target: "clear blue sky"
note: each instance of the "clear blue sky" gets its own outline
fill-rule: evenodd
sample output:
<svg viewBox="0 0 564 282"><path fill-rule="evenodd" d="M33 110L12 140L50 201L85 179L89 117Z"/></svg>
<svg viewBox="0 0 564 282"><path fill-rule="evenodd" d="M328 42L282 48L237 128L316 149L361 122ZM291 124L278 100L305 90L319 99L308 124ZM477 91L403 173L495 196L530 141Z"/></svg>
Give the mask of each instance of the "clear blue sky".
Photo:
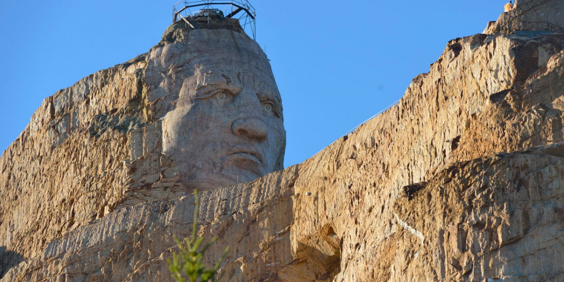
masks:
<svg viewBox="0 0 564 282"><path fill-rule="evenodd" d="M257 11L257 40L269 57L282 95L287 136L286 166L302 162L328 145L352 128L399 99L414 76L429 71L429 65L437 60L449 40L482 32L488 21L497 19L503 11L504 0L447 1L409 1L405 0L385 1L369 0L349 1L321 0L250 0ZM0 1L0 42L2 57L0 72L0 152L4 151L17 137L29 122L31 116L45 98L90 74L126 61L148 51L157 42L171 21L172 6L176 1L151 0L43 1Z"/></svg>

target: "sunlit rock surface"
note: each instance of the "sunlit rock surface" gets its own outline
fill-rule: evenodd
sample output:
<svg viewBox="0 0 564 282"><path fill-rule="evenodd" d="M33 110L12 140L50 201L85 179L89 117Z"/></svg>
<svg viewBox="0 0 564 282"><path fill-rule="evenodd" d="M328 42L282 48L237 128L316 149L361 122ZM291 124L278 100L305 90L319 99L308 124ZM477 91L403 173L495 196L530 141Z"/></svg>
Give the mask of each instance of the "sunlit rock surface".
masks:
<svg viewBox="0 0 564 282"><path fill-rule="evenodd" d="M281 99L268 59L257 43L242 32L237 20L225 19L195 24L196 28L189 27L182 21L172 25L165 32L160 43L147 53L127 62L96 73L46 99L32 117L29 125L0 158L0 195L3 199L0 209L0 245L2 252L0 275L16 263L36 256L54 239L105 216L117 209L149 201L175 198L191 193L195 187L202 191L249 181L283 168L285 137Z"/></svg>
<svg viewBox="0 0 564 282"><path fill-rule="evenodd" d="M564 34L556 33L535 37L497 33L476 35L451 41L428 73L417 76L410 85L400 103L329 146L303 163L249 182L202 192L199 233L207 238L220 237L206 259L210 263L229 245L231 249L222 268L225 281L478 281L503 279L529 281L562 281L564 254L564 132L562 128L564 104ZM29 127L1 158L2 185L1 234L3 258L9 265L2 281L53 280L171 281L166 262L176 247L172 235L185 236L190 232L194 206L193 197L181 195L181 180L155 172L173 160L159 157L136 171L147 187L132 189L126 163L113 163L122 154L130 159L132 137L125 138L117 128L106 130L86 143L79 136L62 139L60 131L48 135L57 107L47 105L36 112ZM130 89L135 83L135 72L127 68L147 63L141 59L126 68L121 66L95 74L117 88ZM162 131L144 125L136 140L144 150L152 150L151 140ZM92 169L85 160L97 164L90 180L83 183L65 178L66 172ZM134 96L122 97L116 93L107 96L107 110L124 108ZM131 134L148 119L121 118L108 124L130 122ZM46 174L44 184L35 184L31 173L19 172L31 168ZM87 157L69 150L72 141L88 149ZM33 130L54 141L31 143ZM544 8L550 1L526 1Z"/></svg>
<svg viewBox="0 0 564 282"><path fill-rule="evenodd" d="M530 34L534 31L539 32L547 31L556 32L560 32L564 31L564 2L557 0L515 0L515 3L509 11L503 13L496 22L490 22L483 33L490 34L502 33L509 34Z"/></svg>

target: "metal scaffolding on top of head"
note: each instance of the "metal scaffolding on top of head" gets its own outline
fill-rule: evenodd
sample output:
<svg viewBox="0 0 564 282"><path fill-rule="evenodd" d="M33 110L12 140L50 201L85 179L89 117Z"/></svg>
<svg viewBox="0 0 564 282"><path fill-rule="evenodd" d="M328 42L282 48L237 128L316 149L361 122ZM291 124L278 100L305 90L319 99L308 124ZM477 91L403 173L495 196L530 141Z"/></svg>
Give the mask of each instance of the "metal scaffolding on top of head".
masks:
<svg viewBox="0 0 564 282"><path fill-rule="evenodd" d="M173 23L174 23L181 19L188 17L198 16L199 17L203 16L209 19L211 15L210 11L215 12L226 18L234 18L238 19L242 27L248 34L252 34L253 39L256 40L256 10L250 3L248 0L195 0L191 1L181 0L173 5Z"/></svg>

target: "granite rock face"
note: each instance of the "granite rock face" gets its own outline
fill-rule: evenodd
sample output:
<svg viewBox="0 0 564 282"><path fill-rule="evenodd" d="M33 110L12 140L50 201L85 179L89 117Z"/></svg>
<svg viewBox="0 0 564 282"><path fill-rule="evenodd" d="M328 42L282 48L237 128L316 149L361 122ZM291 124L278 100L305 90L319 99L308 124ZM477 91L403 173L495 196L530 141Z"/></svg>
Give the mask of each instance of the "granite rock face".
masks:
<svg viewBox="0 0 564 282"><path fill-rule="evenodd" d="M96 73L44 100L42 106L34 113L28 126L0 158L0 196L3 200L0 206L0 245L7 254L1 257L0 275L17 262L37 256L52 240L107 215L116 209L151 200L176 198L197 188L204 190L250 181L273 171L282 169L285 143L281 99L267 58L256 42L243 33L237 20L225 19L202 23L192 29L182 22L171 25L164 34L161 42L147 53L127 62Z"/></svg>
<svg viewBox="0 0 564 282"><path fill-rule="evenodd" d="M502 14L496 22L490 22L484 32L486 34L494 34L499 33L512 34L519 31L524 32L539 31L562 32L564 29L564 2L557 0L516 0L512 9Z"/></svg>
<svg viewBox="0 0 564 282"><path fill-rule="evenodd" d="M202 192L198 233L207 238L220 237L205 260L212 263L228 244L231 248L222 269L225 281L460 281L562 281L564 254L564 132L563 128L564 94L564 34L557 33L533 37L497 33L477 35L452 40L429 72L415 78L398 104L302 163L248 182ZM140 153L155 167L126 163L109 180L102 174L85 184L61 181L63 174L53 174L45 178L49 186L30 186L36 182L8 182L24 175L15 173L29 167L23 160L39 162L36 169L57 169L49 164L54 160L25 152L31 137L20 137L1 158L2 179L9 179L2 193L10 196L2 204L2 238L18 238L3 242L7 272L1 281L58 280L83 281L171 281L165 261L176 248L172 236L186 236L190 231L194 206L193 197L181 195L188 190L178 176L158 169L168 166L176 168L175 161L165 154ZM110 149L129 157L131 153L129 136L137 130L144 152L152 152L153 140L162 140L162 128L150 129L150 118L106 115L92 140L116 146L90 144L89 155L73 162L73 151L65 152L66 140L52 150L70 159L63 163L80 172L86 161L118 158L119 154L107 154ZM90 203L97 213L89 218L73 219L71 227L59 214L70 201L66 199L60 208L48 206L47 195L73 200L74 216L89 210L84 200L74 207L78 199L89 196L105 205ZM148 104L139 110L150 117L159 107ZM128 77L134 83L134 71L127 72L130 76L114 71L111 77ZM536 7L544 7L552 1L527 1ZM42 207L42 214L26 212L34 205ZM114 103L128 106L129 100L114 97ZM95 162L101 171L115 163ZM132 62L130 66L146 64L146 59ZM108 196L109 191L120 191L115 198ZM64 197L57 190L74 193ZM116 87L133 87L115 82ZM67 225L50 225L58 220Z"/></svg>

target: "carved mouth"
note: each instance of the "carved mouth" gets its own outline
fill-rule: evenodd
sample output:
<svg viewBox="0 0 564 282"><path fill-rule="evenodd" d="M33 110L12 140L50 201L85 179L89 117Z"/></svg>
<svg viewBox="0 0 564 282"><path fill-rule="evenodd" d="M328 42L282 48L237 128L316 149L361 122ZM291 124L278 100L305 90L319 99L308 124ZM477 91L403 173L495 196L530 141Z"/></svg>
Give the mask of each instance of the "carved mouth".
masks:
<svg viewBox="0 0 564 282"><path fill-rule="evenodd" d="M252 147L246 146L242 146L238 145L240 146L236 146L230 151L229 155L232 156L238 156L252 160L260 164L264 163L263 162L263 157L261 153L259 151Z"/></svg>

